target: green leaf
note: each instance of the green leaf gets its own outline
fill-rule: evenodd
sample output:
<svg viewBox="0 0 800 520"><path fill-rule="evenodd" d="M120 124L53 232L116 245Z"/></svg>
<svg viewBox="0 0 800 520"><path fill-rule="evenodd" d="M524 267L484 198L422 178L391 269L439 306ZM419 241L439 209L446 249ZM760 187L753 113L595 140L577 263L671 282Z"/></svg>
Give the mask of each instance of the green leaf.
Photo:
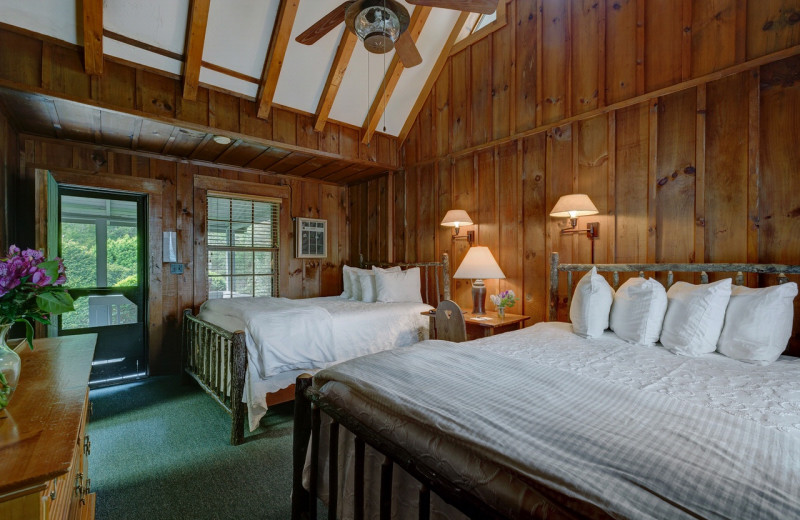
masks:
<svg viewBox="0 0 800 520"><path fill-rule="evenodd" d="M26 328L26 339L28 343L30 349L33 350L33 346L34 330L33 326L30 321L24 318L17 318L14 322L21 322L25 324Z"/></svg>
<svg viewBox="0 0 800 520"><path fill-rule="evenodd" d="M74 310L74 305L72 297L65 291L59 291L57 292L48 292L37 295L36 302L39 308L46 313L57 315Z"/></svg>
<svg viewBox="0 0 800 520"><path fill-rule="evenodd" d="M45 270L47 276L50 277L53 282L58 278L58 267L59 265L57 260L50 260L42 263L38 265L38 267Z"/></svg>

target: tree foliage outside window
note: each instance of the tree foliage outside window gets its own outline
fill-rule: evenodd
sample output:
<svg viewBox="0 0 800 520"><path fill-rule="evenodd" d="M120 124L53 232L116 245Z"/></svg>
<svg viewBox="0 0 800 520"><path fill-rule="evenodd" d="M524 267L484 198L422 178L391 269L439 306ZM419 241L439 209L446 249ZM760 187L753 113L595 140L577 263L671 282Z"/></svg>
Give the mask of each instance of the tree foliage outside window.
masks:
<svg viewBox="0 0 800 520"><path fill-rule="evenodd" d="M71 289L83 289L100 287L135 287L139 285L137 263L139 242L136 225L120 224L100 216L95 219L88 215L77 222L62 218L61 227L61 252L68 275ZM75 312L63 314L61 325L63 329L72 329L89 327L89 304L88 297L81 297L75 300ZM101 220L105 230L105 245L106 249L105 282L98 280L98 260L97 256L98 240L98 224ZM121 306L121 315L117 318L120 323L135 323L137 319L137 308L135 304ZM86 200L80 197L69 197L69 202Z"/></svg>

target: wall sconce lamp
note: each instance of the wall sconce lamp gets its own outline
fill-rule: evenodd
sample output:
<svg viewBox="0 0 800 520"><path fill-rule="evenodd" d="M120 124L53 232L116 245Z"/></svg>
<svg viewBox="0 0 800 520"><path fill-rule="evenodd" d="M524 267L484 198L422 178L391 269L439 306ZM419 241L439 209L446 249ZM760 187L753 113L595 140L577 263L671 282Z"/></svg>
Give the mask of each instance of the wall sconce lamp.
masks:
<svg viewBox="0 0 800 520"><path fill-rule="evenodd" d="M441 226L451 227L455 228L452 237L453 241L460 239L466 239L471 247L474 240L474 231L467 231L465 235L460 235L460 226L468 225L472 225L474 224L465 210L449 210L441 222Z"/></svg>
<svg viewBox="0 0 800 520"><path fill-rule="evenodd" d="M577 229L577 217L595 215L599 213L597 209L590 199L587 194L572 194L561 196L550 213L550 217L568 217L570 220L571 227L560 230L562 235L575 234L585 234L591 240L591 263L594 263L594 240L599 237L599 222L594 222L588 223L586 229Z"/></svg>
<svg viewBox="0 0 800 520"><path fill-rule="evenodd" d="M505 279L504 274L491 253L488 247L478 246L469 248L463 260L453 276L456 279L473 279L472 291L473 303L473 308L472 313L476 315L481 315L485 314L485 307L486 289L483 279Z"/></svg>

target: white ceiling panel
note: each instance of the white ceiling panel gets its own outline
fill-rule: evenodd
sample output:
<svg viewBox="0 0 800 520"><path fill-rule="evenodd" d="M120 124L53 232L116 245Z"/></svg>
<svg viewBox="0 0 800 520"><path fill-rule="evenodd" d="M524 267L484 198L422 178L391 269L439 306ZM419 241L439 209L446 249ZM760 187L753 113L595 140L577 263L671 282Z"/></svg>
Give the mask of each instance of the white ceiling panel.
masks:
<svg viewBox="0 0 800 520"><path fill-rule="evenodd" d="M298 43L295 38L323 16L342 3L341 0L314 0L313 2L305 1L300 3L287 50L287 57L284 61L280 77L276 89L274 101L278 104L291 107L308 112L315 113L321 95L341 37L345 29L343 23L311 46Z"/></svg>
<svg viewBox="0 0 800 520"><path fill-rule="evenodd" d="M177 75L182 74L182 62L165 56L105 37L103 39L103 48L104 54L124 59L131 62L140 64Z"/></svg>
<svg viewBox="0 0 800 520"><path fill-rule="evenodd" d="M105 29L154 46L176 53L183 54L184 48L190 0L103 0L103 23Z"/></svg>
<svg viewBox="0 0 800 520"><path fill-rule="evenodd" d="M214 71L203 67L200 72L200 83L213 86L233 92L239 93L252 98L256 97L258 88L257 84Z"/></svg>
<svg viewBox="0 0 800 520"><path fill-rule="evenodd" d="M386 107L386 133L396 136L399 134L429 75L460 14L459 10L433 9L421 34L417 45L424 60L420 65L408 69L404 69L394 93ZM383 130L383 120L378 128Z"/></svg>
<svg viewBox="0 0 800 520"><path fill-rule="evenodd" d="M256 78L260 78L263 68L280 2L279 0L211 0L208 23L203 54L204 61Z"/></svg>
<svg viewBox="0 0 800 520"><path fill-rule="evenodd" d="M351 60L330 113L330 119L340 121L359 126L363 124L370 106L378 91L387 69L395 51L381 55L369 53L360 42L356 46Z"/></svg>
<svg viewBox="0 0 800 520"><path fill-rule="evenodd" d="M55 38L75 44L82 43L82 34L79 43L77 30L79 13L74 0L0 0L0 22L24 28L37 33L46 34Z"/></svg>

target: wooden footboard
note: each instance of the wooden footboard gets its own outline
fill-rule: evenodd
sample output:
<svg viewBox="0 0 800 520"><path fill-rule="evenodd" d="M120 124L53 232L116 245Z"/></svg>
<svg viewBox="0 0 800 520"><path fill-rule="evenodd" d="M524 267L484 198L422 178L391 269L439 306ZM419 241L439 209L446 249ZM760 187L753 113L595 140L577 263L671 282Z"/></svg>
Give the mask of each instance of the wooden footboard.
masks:
<svg viewBox="0 0 800 520"><path fill-rule="evenodd" d="M246 416L246 407L242 401L247 363L247 355L245 343L245 333L241 331L232 332L199 319L192 314L191 310L185 310L183 315L182 338L182 362L184 373L192 378L216 401L231 415L231 445L241 444L244 439L244 423Z"/></svg>
<svg viewBox="0 0 800 520"><path fill-rule="evenodd" d="M326 401L324 395L311 387L312 377L308 375L300 375L296 381L293 452L292 520L315 520L317 516L317 489L320 429L322 411L332 419L329 432L328 475L329 489L338 489L338 442L340 425L354 434L355 452L354 520L364 520L365 483L364 478L365 444L386 456L381 468L380 489L380 519L391 517L393 467L397 465L402 468L419 482L419 519L430 518L430 492L434 493L469 517L489 520L507 518L487 504L440 476L435 469L431 468L404 449L370 428L342 409ZM337 518L338 497L336 492L329 493L328 518L332 520ZM310 462L311 477L308 491L303 486L303 470L309 448L311 453Z"/></svg>

